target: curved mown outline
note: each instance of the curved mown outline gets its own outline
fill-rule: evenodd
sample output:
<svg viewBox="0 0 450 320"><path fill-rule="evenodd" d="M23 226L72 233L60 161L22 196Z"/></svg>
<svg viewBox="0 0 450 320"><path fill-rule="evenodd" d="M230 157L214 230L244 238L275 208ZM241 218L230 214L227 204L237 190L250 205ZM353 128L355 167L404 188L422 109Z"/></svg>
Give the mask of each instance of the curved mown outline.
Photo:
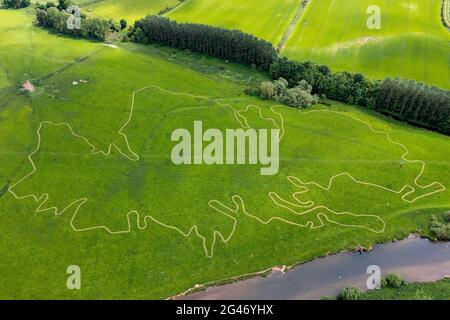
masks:
<svg viewBox="0 0 450 320"><path fill-rule="evenodd" d="M241 207L243 213L263 224L268 224L276 220L292 225L301 227L318 228L324 226L323 216L329 222L345 227L360 228L377 233L385 232L386 223L377 215L360 215L349 212L336 212L324 206L318 206L309 210L324 209L337 215L346 214L356 216L368 216L375 217L383 223L383 230L376 230L363 226L342 224L332 220L324 212L320 212L316 215L322 225L316 226L310 221L303 225L278 217L273 217L265 221L258 217L247 212L244 201L240 195L233 195L232 200L235 205L235 209L228 207L217 200L212 200L208 202L209 207L233 220L233 227L228 236L224 236L220 231L214 231L211 247L208 251L206 237L199 232L197 225L192 226L187 232L183 232L180 228L170 225L161 222L150 215L145 215L142 219L138 211L134 210L126 213L128 228L124 230L114 231L104 225L79 229L73 224L76 216L83 204L87 203L88 197L75 200L62 210L58 212L58 207L43 208L49 199L49 193L44 193L39 197L34 194L19 196L12 190L18 185L35 173L37 169L32 158L39 150L41 145L41 131L44 125L67 126L73 136L82 140L90 146L92 155L99 154L109 156L114 146L123 156L132 161L138 161L140 156L133 152L126 135L123 131L132 119L136 94L147 89L154 88L168 94L189 96L198 99L203 99L231 109L234 113L236 119L244 129L249 127L247 120L242 114L252 107L259 109L259 116L264 120L271 120L283 133L280 138L284 135L284 117L274 109L280 105L275 105L270 108L272 112L280 117L281 125L280 127L274 119L263 117L261 108L255 105L247 105L246 110L239 110L228 104L223 104L207 97L197 96L185 93L178 93L162 89L158 86L152 85L140 89L133 92L130 112L129 116L118 132L124 137L128 149L133 157L126 155L113 142L109 145L107 151L96 151L96 148L86 137L76 134L69 123L55 123L48 121L42 121L37 130L38 141L36 149L29 154L28 158L32 166L32 171L7 189L17 200L31 198L39 204L35 212L53 211L55 215L60 215L70 208L76 206L75 211L70 221L71 228L77 232L101 229L111 234L122 234L131 232L131 215L136 215L137 219L136 224L137 228L142 230L147 228L147 218L161 226L176 231L185 237L189 237L194 233L202 240L205 253L208 258L213 258L215 246L218 236L225 244L231 239L236 229L237 220L232 214L236 214ZM313 110L305 112L299 111L303 114L318 112L330 112L346 116L367 125L371 131L385 135L390 143L401 146L406 151L402 156L403 161L422 164L422 169L414 181L415 185L422 188L426 188L436 184L441 185L440 189L423 195L414 199L410 203L427 196L446 190L440 182L434 182L426 186L421 186L418 182L424 171L426 163L421 160L409 160L405 157L410 151L403 144L393 141L387 132L374 129L368 122L341 112L329 110ZM381 188L390 192L400 193L407 188L412 189L401 198L408 203L404 197L414 192L414 187L406 185L399 191L392 190L379 185L357 180L348 173L344 172L336 175L329 180L328 191L336 177L344 174L350 176L355 182ZM292 183L295 178L303 184L313 184L326 190L326 188L314 182L303 183L297 177L288 177ZM269 193L269 197L278 205L272 196L277 193ZM307 203L314 206L312 201Z"/></svg>
<svg viewBox="0 0 450 320"><path fill-rule="evenodd" d="M148 214L142 218L143 224L140 223L141 219L139 212L134 209L126 214L128 226L126 230L114 231L104 225L90 227L79 229L74 225L74 221L80 209L88 200L88 198L82 198L75 200L59 212L57 207L43 208L50 197L48 193L44 193L39 197L35 194L31 194L23 196L18 195L12 190L35 173L37 169L32 158L40 149L42 139L41 132L43 125L66 126L74 137L83 140L91 149L91 155L101 154L105 156L109 156L114 148L122 155L130 161L139 161L140 157L132 149L129 143L127 135L122 132L132 119L135 103L135 98L136 94L142 91L153 88L165 93L176 95L183 95L212 102L220 106L230 108L233 112L236 119L243 128L250 128L246 119L240 114L247 111L252 107L259 109L259 115L265 120L271 120L278 129L284 134L284 121L281 128L274 119L263 117L261 108L254 105L248 105L245 110L238 110L227 104L220 103L207 97L169 91L161 88L155 85L151 85L137 90L133 92L130 113L126 121L118 131L120 135L124 137L128 150L133 156L131 157L126 154L114 143L110 143L106 151L97 151L95 146L87 138L76 133L69 123L56 123L49 121L41 121L37 131L38 140L37 147L27 156L32 166L32 171L8 188L8 192L14 196L17 200L21 200L31 198L39 204L36 210L39 213L49 211L53 211L56 216L61 215L69 209L75 206L75 211L70 221L71 228L77 232L87 231L101 229L106 231L110 234L122 234L131 232L131 223L130 216L134 214L138 217L136 223L138 229L142 230L147 228L147 218L158 224L169 229L176 231L185 237L189 237L194 233L202 240L205 253L208 258L213 258L215 244L218 236L225 243L229 241L234 233L238 221L230 215L224 214L234 221L231 233L226 238L220 231L214 231L213 241L211 245L210 254L206 245L207 238L199 233L197 225L192 226L187 233L176 227L165 224Z"/></svg>
<svg viewBox="0 0 450 320"><path fill-rule="evenodd" d="M450 0L442 0L442 10L441 14L442 18L442 22L449 32L450 30Z"/></svg>
<svg viewBox="0 0 450 320"><path fill-rule="evenodd" d="M299 200L297 196L309 191L308 185L313 185L325 191L329 192L335 179L342 176L347 176L357 184L365 185L381 189L385 191L397 194L403 194L401 198L404 202L411 204L420 199L445 191L446 187L441 183L436 181L426 185L422 185L418 182L425 170L426 163L421 160L410 160L405 157L409 154L408 148L403 144L394 141L388 133L383 131L374 129L370 123L340 111L326 110L313 110L304 112L301 110L298 111L303 115L320 112L329 112L350 118L367 126L372 132L385 135L389 143L400 146L405 151L400 158L404 161L411 163L421 163L421 170L414 180L414 185L420 189L426 189L435 186L440 187L432 192L426 193L411 200L406 199L410 194L415 193L417 189L410 185L403 186L400 190L390 189L386 187L357 179L347 172L338 173L330 178L327 186L323 186L315 182L302 182L299 178L292 176L288 176L288 180L297 187L303 190L292 193L292 197L296 200L296 204L283 199L275 192L269 192L268 196L276 205L285 209L296 215L304 215L316 211L325 210L335 215L348 215L366 217L373 217L379 219L382 223L384 227L380 230L375 230L364 226L348 225L342 224L329 218L324 212L317 213L317 217L321 224L317 226L313 225L312 221L309 221L305 224L299 224L280 217L273 217L265 221L249 213L245 209L244 202L240 196L234 195L232 199L236 206L239 207L238 201L242 203L243 212L247 215L259 221L260 223L267 224L275 220L282 221L289 224L301 227L308 227L312 229L323 227L324 223L320 216L325 216L328 221L343 227L351 227L362 228L377 233L384 233L386 224L378 215L362 214L355 214L351 212L337 212L323 205L315 206L313 201L304 202ZM213 200L230 212L238 212L226 206L218 200ZM309 209L305 211L292 210L292 207L303 208ZM218 212L225 214L225 212L213 207ZM272 110L275 114L274 108L279 106L272 106ZM276 113L281 117L283 115ZM409 189L405 194L404 192Z"/></svg>

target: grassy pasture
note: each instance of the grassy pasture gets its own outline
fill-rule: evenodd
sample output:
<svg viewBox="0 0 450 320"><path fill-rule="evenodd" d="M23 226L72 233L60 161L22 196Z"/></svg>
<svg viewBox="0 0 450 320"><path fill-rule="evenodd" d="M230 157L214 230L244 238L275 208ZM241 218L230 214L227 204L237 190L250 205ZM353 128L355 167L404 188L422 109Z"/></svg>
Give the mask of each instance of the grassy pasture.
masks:
<svg viewBox="0 0 450 320"><path fill-rule="evenodd" d="M441 9L441 0L410 0L406 1L372 0L351 1L345 0L311 0L295 30L282 53L290 58L302 60L310 60L329 65L335 70L348 70L363 73L375 78L383 78L388 75L414 79L440 86L446 89L450 89L450 34L443 26L440 15ZM381 10L381 30L369 30L366 26L367 16L366 11L369 5L378 5Z"/></svg>
<svg viewBox="0 0 450 320"><path fill-rule="evenodd" d="M300 190L286 179L292 176L326 185L332 176L344 171L356 178L391 189L400 189L406 184L412 185L422 168L419 163L408 163L399 167L404 148L389 142L384 134L371 131L369 127L388 133L394 141L402 143L409 151L407 158L424 160L427 165L419 181L425 185L439 180L445 187L450 185L448 150L450 146L449 138L435 133L410 127L361 109L340 104L313 107L308 114L288 107L271 108L272 103L243 95L248 69L226 64L227 72L211 72L217 60L178 53L182 58L153 46L145 47L127 43L115 49L96 43L56 36L31 26L31 16L25 11L0 11L0 21L8 20L15 34L0 33L7 41L0 48L0 55L10 73L0 94L0 190L21 181L12 190L19 196L48 194L48 201L37 203L31 198L17 200L10 192L0 193L0 250L2 257L0 268L0 298L165 298L201 283L262 270L274 265L289 265L332 252L402 237L415 230L426 230L430 214L450 208L450 190L410 203L403 201L400 195L378 188L357 184L346 176L336 178L328 192L314 185L299 197L303 201L309 200L338 212L351 211L359 216L339 215L322 209L300 216L275 204L267 194L274 192L295 208L292 194ZM233 109L240 111L252 128L270 128L284 124L285 133L281 143L281 169L277 176L263 177L256 166L174 166L169 159L171 150L170 133L177 128L192 128L194 120L202 120L206 128L240 128ZM66 267L77 263L82 269L82 291L66 290ZM26 72L38 80L36 94L24 95L13 84L20 84ZM219 205L230 217L208 206L208 201L215 200L234 210L233 195L241 196L236 212ZM130 115L132 92L148 87L136 94L133 114L123 131L130 145L119 132ZM13 61L22 51L31 50L27 68ZM106 151L111 143L116 144L109 155L93 154L89 143L71 133L70 129L96 147L96 151ZM136 214L126 215L132 210L138 210L142 228L145 216L151 216L145 229L139 230ZM226 244L214 238L217 233L232 236ZM27 155L32 151L36 172L23 180L33 169ZM432 187L418 189L408 200L430 191ZM322 228L310 229L287 223L305 224L309 222ZM195 234L184 237L195 224L203 239ZM60 216L45 208L58 207L61 211L72 203ZM285 219L265 224L260 222L274 217ZM24 47L15 49L14 36ZM71 126L42 124L42 120ZM78 200L87 198L77 211ZM41 44L36 50L28 49L35 43ZM83 78L87 83L72 84ZM110 232L127 231L131 231L114 235ZM131 161L136 153L140 159Z"/></svg>
<svg viewBox="0 0 450 320"><path fill-rule="evenodd" d="M291 20L300 4L300 0L278 0L264 1L250 0L246 1L232 0L225 1L215 0L188 0L169 13L167 16L172 19L182 22L190 22L199 23L223 27L231 29L238 29L253 34L258 37L276 44L280 41Z"/></svg>

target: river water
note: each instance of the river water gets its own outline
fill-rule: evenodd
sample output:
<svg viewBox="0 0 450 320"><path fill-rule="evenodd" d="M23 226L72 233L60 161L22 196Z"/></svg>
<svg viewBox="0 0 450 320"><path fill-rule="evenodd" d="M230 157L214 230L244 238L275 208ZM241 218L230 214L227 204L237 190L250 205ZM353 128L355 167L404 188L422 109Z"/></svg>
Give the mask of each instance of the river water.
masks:
<svg viewBox="0 0 450 320"><path fill-rule="evenodd" d="M438 280L450 275L450 242L432 242L427 239L416 238L412 237L401 241L385 244L375 245L372 251L368 253L343 253L314 260L296 267L285 273L278 271L272 272L268 277L257 277L221 286L208 288L207 290L183 297L183 299L222 299L227 300L232 299L273 300L284 299L288 300L297 299L319 299L325 296L334 296L343 288L347 286L357 286L363 291L367 290L366 283L369 274L366 273L368 266L375 265L379 266L383 275L392 272L398 272L409 282L417 281L424 282Z"/></svg>

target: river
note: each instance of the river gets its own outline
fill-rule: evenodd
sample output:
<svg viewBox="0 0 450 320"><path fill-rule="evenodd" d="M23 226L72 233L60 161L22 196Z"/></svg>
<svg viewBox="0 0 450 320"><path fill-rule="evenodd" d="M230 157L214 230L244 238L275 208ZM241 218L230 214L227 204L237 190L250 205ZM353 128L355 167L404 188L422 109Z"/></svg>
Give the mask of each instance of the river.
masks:
<svg viewBox="0 0 450 320"><path fill-rule="evenodd" d="M316 259L310 262L298 266L286 272L275 271L266 277L257 277L221 286L208 288L204 291L183 297L182 299L221 299L228 300L232 299L271 300L285 300L319 299L325 296L334 296L343 288L347 286L357 286L363 291L367 290L366 282L369 275L366 273L368 266L375 265L379 266L383 275L392 272L398 272L409 282L422 282L435 281L450 275L450 242L432 242L428 240L415 237L411 237L405 240L384 244L375 245L372 251L365 253L353 253L347 252Z"/></svg>

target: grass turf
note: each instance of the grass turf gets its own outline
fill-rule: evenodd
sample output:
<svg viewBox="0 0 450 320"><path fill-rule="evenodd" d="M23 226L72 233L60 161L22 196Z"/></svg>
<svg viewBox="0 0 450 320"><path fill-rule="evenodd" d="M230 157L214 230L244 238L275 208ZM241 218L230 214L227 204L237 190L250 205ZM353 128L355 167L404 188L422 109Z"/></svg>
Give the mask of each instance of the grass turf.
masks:
<svg viewBox="0 0 450 320"><path fill-rule="evenodd" d="M19 195L49 193L47 205L64 208L77 199L89 198L74 218L74 206L59 216L50 211L36 212L37 204L33 199L17 200L8 192L0 195L0 249L3 254L0 269L0 298L165 298L200 283L262 270L274 265L291 264L311 259L326 253L405 236L411 231L426 230L430 215L450 207L449 190L408 205L396 195L379 189L358 185L344 177L336 180L330 193L315 187L301 197L338 210L379 216L387 224L384 234L340 226L327 221L321 229L302 228L279 221L263 224L238 209L236 230L227 245L218 240L213 247L214 233L231 234L233 220L206 206L213 198L231 207L233 194L241 195L248 212L263 220L278 216L293 222L321 224L317 215L297 216L274 205L267 195L272 190L287 200L297 189L286 180L288 174L324 184L334 175L345 170L360 179L397 189L407 183L412 184L421 167L416 164L408 164L399 169L403 149L388 142L384 135L371 132L366 125L341 115L326 113L301 114L298 110L285 107L275 109L284 117L286 133L281 145L281 171L276 177L261 177L257 167L176 167L170 163L170 134L174 128L191 128L194 120L202 120L205 127L236 128L238 124L231 109L216 104L225 102L240 110L250 103L260 106L264 116L279 120L269 107L273 104L242 94L249 69L226 64L226 72L213 67L216 60L155 48L122 43L117 49L81 40L59 37L33 27L27 11L0 11L1 21L8 20L24 49L39 41L41 48L30 53L28 69L37 86L36 94L24 95L17 86L24 78L23 67L13 59L21 50L8 45L0 52L10 72L0 99L0 147L3 165L0 169L0 186L12 186L33 169L26 156L37 147L37 131L41 121L68 122L77 134L84 136L101 151L114 142L126 155L128 147L118 131L129 115L132 92L145 86L157 85L168 90L210 97L213 101L166 93L154 88L142 91L136 97L134 116L125 130L133 150L141 156L138 162L131 161L115 150L108 156L91 154L86 142L73 136L66 126L44 125L41 131L42 145L32 158L38 171L13 189ZM401 124L359 108L334 103L332 107L318 106L312 109L339 111L363 120L374 128L386 132L410 149L408 159L422 159L428 163L421 182L425 184L438 180L448 187L450 182L448 156L450 140L445 136ZM127 214L132 209L186 232L196 224L206 243L196 236L183 237L180 233L149 220L146 230L137 230L135 215L131 216L131 232L114 236L101 229L79 232L73 231L71 224L78 230L95 226L105 226L114 231L128 229ZM77 263L82 269L82 291L66 290L66 267ZM380 230L379 220L361 217L337 216L327 213L329 217L344 224L358 224ZM252 127L271 127L273 122L261 119L256 109L243 113ZM204 246L209 252L215 248L213 260L206 256ZM87 83L73 84L83 78ZM1 33L10 41L11 35Z"/></svg>

